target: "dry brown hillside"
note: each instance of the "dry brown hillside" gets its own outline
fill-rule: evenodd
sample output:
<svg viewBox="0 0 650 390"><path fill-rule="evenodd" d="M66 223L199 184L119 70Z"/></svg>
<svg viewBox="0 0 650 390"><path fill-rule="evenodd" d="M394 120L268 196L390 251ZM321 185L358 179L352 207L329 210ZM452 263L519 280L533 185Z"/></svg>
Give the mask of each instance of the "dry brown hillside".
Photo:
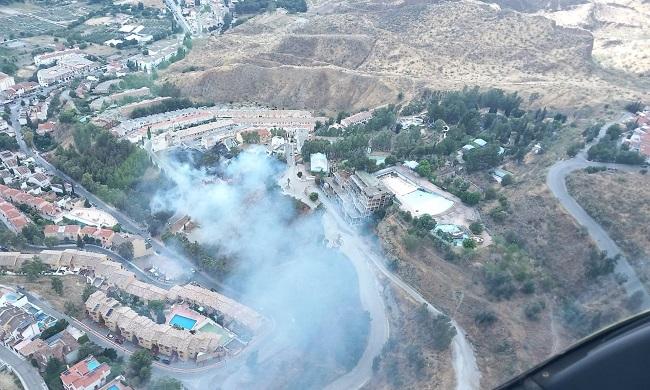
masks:
<svg viewBox="0 0 650 390"><path fill-rule="evenodd" d="M188 96L222 101L253 101L277 106L337 110L358 109L396 101L399 91L409 96L426 87L433 89L455 89L467 85L496 86L528 93L539 92L550 106L579 105L616 99L629 99L643 95L642 89L634 84L639 80L604 71L591 58L593 39L591 33L582 29L560 27L547 18L503 10L484 4L461 1L432 3L421 0L353 2L340 2L321 0L313 5L307 14L289 15L279 12L257 16L223 35L196 42L189 56L163 73L162 78L177 83Z"/></svg>

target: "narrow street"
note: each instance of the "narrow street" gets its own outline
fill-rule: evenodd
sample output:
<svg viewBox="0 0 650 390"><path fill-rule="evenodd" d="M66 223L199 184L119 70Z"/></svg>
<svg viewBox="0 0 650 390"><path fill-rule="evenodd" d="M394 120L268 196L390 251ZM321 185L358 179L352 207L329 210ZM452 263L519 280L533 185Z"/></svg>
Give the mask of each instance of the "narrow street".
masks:
<svg viewBox="0 0 650 390"><path fill-rule="evenodd" d="M12 351L6 347L0 345L0 361L5 363L12 368L19 378L25 390L37 390L42 389L47 390L47 387L41 376L36 368L32 366L30 362L22 359Z"/></svg>
<svg viewBox="0 0 650 390"><path fill-rule="evenodd" d="M650 308L650 296L646 288L640 280L638 275L625 256L620 248L608 234L604 228L587 213L569 193L566 184L566 177L573 172L591 166L604 167L627 172L638 172L641 167L622 164L593 162L587 160L587 151L589 147L598 142L605 134L608 127L616 123L620 123L628 115L622 115L620 119L603 125L598 136L593 142L587 145L573 158L555 163L548 171L546 183L553 194L568 213L581 225L586 229L590 237L601 251L606 251L609 257L620 255L614 273L624 275L626 280L623 284L627 296L630 297L640 291L643 295L642 308Z"/></svg>

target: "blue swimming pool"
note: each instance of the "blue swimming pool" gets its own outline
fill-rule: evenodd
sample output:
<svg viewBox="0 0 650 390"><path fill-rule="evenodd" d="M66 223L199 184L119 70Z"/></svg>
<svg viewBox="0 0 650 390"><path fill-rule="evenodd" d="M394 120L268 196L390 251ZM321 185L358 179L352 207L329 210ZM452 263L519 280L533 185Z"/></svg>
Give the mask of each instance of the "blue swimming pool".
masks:
<svg viewBox="0 0 650 390"><path fill-rule="evenodd" d="M116 386L118 385L112 385L106 390L118 390L120 389Z"/></svg>
<svg viewBox="0 0 650 390"><path fill-rule="evenodd" d="M100 366L100 364L97 360L93 359L93 360L88 361L87 365L88 371L92 372Z"/></svg>
<svg viewBox="0 0 650 390"><path fill-rule="evenodd" d="M170 321L169 324L178 326L184 329L190 330L193 328L197 321L193 319L177 314L175 314Z"/></svg>

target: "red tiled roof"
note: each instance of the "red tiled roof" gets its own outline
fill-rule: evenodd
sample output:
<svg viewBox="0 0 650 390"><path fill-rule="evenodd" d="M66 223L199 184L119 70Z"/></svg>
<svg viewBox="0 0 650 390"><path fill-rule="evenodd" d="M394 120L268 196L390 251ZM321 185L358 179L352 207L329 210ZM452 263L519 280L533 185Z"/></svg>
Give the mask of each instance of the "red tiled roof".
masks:
<svg viewBox="0 0 650 390"><path fill-rule="evenodd" d="M59 229L59 226L55 225L46 225L44 228L44 234L54 234L58 233Z"/></svg>
<svg viewBox="0 0 650 390"><path fill-rule="evenodd" d="M114 235L114 231L109 229L100 229L99 231L95 233L97 235L105 239L109 239L110 238Z"/></svg>
<svg viewBox="0 0 650 390"><path fill-rule="evenodd" d="M92 371L88 371L88 362L95 359L91 354L90 356L69 368L60 375L60 379L65 387L84 388L97 381L108 372L110 372L110 367L104 362Z"/></svg>
<svg viewBox="0 0 650 390"><path fill-rule="evenodd" d="M80 230L80 234L83 235L93 236L98 229L94 227L90 226L85 226Z"/></svg>
<svg viewBox="0 0 650 390"><path fill-rule="evenodd" d="M78 225L66 225L64 229L65 233L69 234L72 233L79 234L80 228L80 226Z"/></svg>

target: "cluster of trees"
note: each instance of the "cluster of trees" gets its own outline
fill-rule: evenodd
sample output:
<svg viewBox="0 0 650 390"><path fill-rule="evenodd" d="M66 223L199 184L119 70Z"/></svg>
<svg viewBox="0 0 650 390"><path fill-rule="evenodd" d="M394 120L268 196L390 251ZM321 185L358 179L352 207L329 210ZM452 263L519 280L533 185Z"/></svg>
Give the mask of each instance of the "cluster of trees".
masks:
<svg viewBox="0 0 650 390"><path fill-rule="evenodd" d="M442 351L446 350L449 346L453 338L456 334L456 330L449 317L443 314L435 314L430 311L428 304L424 303L417 309L415 318L419 325L418 328L422 335L422 340L426 340L435 350Z"/></svg>
<svg viewBox="0 0 650 390"><path fill-rule="evenodd" d="M183 234L172 234L167 232L161 237L165 244L167 245L179 248L181 249L182 253L186 258L193 259L199 268L210 272L216 275L225 275L229 273L232 268L232 259L222 255L218 257L214 255L204 247L196 241L192 242Z"/></svg>
<svg viewBox="0 0 650 390"><path fill-rule="evenodd" d="M271 11L278 7L286 9L290 13L299 13L307 11L307 4L305 0L244 0L235 4L235 11L239 14L250 14L261 13L267 11Z"/></svg>
<svg viewBox="0 0 650 390"><path fill-rule="evenodd" d="M27 260L21 265L20 272L24 274L29 281L35 281L43 274L48 270L48 266L42 262L38 256L34 256L31 260Z"/></svg>
<svg viewBox="0 0 650 390"><path fill-rule="evenodd" d="M4 133L0 133L0 150L6 150L17 151L18 149L18 144L15 138L8 135Z"/></svg>
<svg viewBox="0 0 650 390"><path fill-rule="evenodd" d="M614 162L624 164L637 165L642 164L645 160L645 158L637 152L623 149L619 147L617 141L606 137L605 137L596 144L589 148L587 154L589 160L603 162Z"/></svg>
<svg viewBox="0 0 650 390"><path fill-rule="evenodd" d="M259 144L260 142L260 136L258 132L254 131L248 131L241 133L241 135L244 143L249 144Z"/></svg>
<svg viewBox="0 0 650 390"><path fill-rule="evenodd" d="M135 386L140 386L149 381L151 374L151 366L153 359L151 352L145 349L139 349L130 356L126 370L126 376Z"/></svg>

